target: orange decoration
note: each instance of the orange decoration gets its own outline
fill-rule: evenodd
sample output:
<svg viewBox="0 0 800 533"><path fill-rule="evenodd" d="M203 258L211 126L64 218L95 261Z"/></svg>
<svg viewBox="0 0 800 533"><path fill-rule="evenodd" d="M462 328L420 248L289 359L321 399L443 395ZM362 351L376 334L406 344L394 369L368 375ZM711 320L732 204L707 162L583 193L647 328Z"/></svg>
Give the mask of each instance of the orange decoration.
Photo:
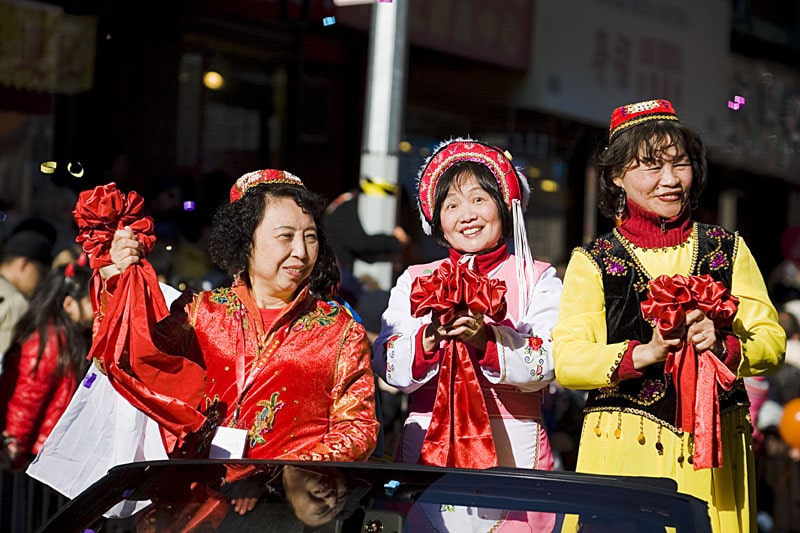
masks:
<svg viewBox="0 0 800 533"><path fill-rule="evenodd" d="M781 436L785 443L791 447L800 449L800 398L795 398L787 403L784 407L783 413L779 425L779 431Z"/></svg>

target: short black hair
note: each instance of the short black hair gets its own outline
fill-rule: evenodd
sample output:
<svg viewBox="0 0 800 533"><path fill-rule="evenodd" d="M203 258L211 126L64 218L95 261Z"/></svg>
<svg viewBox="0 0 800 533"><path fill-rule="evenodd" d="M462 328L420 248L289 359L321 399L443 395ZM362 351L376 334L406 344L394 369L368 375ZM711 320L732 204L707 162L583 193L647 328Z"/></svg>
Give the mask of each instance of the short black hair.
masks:
<svg viewBox="0 0 800 533"><path fill-rule="evenodd" d="M256 229L263 219L266 206L270 199L279 198L291 198L305 212L311 215L316 225L319 248L317 260L308 280L310 291L316 296L322 298L330 298L339 280L339 273L330 243L325 233L321 218L327 202L323 197L299 185L284 183L261 183L250 188L245 195L236 201L221 206L215 214L209 245L209 252L213 261L230 275L235 277L247 271L253 246L253 237Z"/></svg>

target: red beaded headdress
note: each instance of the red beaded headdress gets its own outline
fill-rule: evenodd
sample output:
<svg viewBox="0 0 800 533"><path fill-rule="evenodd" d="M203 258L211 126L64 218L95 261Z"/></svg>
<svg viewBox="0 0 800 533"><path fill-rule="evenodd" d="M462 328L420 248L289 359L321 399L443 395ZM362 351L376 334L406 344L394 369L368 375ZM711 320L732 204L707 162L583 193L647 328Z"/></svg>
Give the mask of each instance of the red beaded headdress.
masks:
<svg viewBox="0 0 800 533"><path fill-rule="evenodd" d="M292 184L304 187L303 182L296 176L283 170L265 169L247 173L240 177L232 187L230 191L230 201L234 202L243 197L250 188L261 183L285 183Z"/></svg>
<svg viewBox="0 0 800 533"><path fill-rule="evenodd" d="M454 164L464 161L468 161L483 165L491 171L495 178L504 203L508 206L512 216L514 258L515 256L518 288L520 294L518 316L523 317L531 298L535 279L532 256L526 233L523 211L529 201L530 191L527 179L511 162L511 156L499 148L471 139L458 138L442 143L420 169L418 185L418 197L421 221L423 230L427 235L431 234L436 188L440 177Z"/></svg>
<svg viewBox="0 0 800 533"><path fill-rule="evenodd" d="M511 208L513 200L519 200L524 208L527 204L530 192L526 178L514 167L508 154L496 147L470 139L458 138L441 144L422 167L419 174L418 189L418 198L423 230L430 236L433 217L435 193L439 178L454 164L464 161L471 161L487 167L492 173L497 181L500 192L506 205Z"/></svg>
<svg viewBox="0 0 800 533"><path fill-rule="evenodd" d="M628 128L651 120L666 120L679 121L678 117L672 105L668 100L662 99L656 99L640 102L619 107L614 110L612 114L609 130L609 145L615 136Z"/></svg>

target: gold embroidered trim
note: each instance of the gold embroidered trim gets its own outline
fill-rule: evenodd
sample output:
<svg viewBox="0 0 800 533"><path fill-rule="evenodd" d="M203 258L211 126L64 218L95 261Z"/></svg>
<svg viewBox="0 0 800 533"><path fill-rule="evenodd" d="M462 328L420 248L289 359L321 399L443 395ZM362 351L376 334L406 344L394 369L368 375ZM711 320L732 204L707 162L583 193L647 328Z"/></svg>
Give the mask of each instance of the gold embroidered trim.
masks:
<svg viewBox="0 0 800 533"><path fill-rule="evenodd" d="M677 116L670 114L653 114L649 115L646 115L639 118L629 120L616 127L609 135L609 143L613 137L623 130L635 125L641 124L641 123L654 120L665 120L678 121Z"/></svg>
<svg viewBox="0 0 800 533"><path fill-rule="evenodd" d="M634 252L638 248L621 234L616 227L613 232L622 245L630 255L640 273L646 277L648 281L654 278L643 266ZM689 239L692 245L692 256L689 274L696 272L699 253L699 231L696 221L692 226L691 234Z"/></svg>
<svg viewBox="0 0 800 533"><path fill-rule="evenodd" d="M615 413L619 412L644 417L655 423L665 427L677 436L682 437L685 433L675 426L645 411L628 407L624 408L609 406L598 406L600 407L584 408L584 414L595 413ZM741 408L746 408L745 404L734 404L721 410L719 414L726 414ZM745 413L746 418L749 420L749 413ZM584 428L585 430L586 419L584 416Z"/></svg>
<svg viewBox="0 0 800 533"><path fill-rule="evenodd" d="M613 364L607 375L607 385L609 386L615 384L612 380L614 373L616 372L620 365L625 353L627 352L630 341L624 341L623 349L617 353L616 359Z"/></svg>

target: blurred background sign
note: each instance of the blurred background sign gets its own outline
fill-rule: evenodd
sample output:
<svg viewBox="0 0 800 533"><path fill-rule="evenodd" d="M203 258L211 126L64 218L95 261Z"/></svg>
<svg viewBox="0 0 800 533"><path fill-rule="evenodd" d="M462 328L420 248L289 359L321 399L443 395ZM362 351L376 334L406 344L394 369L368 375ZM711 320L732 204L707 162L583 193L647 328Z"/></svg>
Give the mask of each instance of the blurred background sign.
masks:
<svg viewBox="0 0 800 533"><path fill-rule="evenodd" d="M17 89L62 94L73 94L89 90L92 86L94 74L95 46L97 21L95 16L79 16L65 14L61 8L46 4L0 0L0 80L0 85Z"/></svg>

